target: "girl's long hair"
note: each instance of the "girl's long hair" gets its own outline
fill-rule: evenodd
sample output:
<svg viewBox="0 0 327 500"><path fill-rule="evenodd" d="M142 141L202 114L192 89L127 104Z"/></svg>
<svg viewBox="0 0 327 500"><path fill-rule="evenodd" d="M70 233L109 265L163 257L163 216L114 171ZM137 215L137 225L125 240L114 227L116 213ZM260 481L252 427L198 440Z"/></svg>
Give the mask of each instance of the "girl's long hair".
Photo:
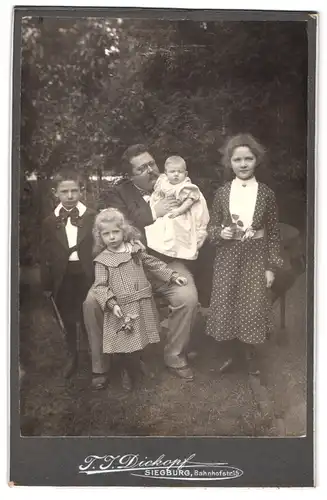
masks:
<svg viewBox="0 0 327 500"><path fill-rule="evenodd" d="M222 159L222 163L224 167L224 181L228 181L232 180L235 176L232 170L231 165L231 158L236 148L244 146L248 147L252 152L256 158L256 176L263 177L263 181L265 177L266 168L264 164L264 159L266 154L266 150L263 145L258 142L256 138L252 135L247 133L239 133L239 134L229 137L224 145L220 150L223 156Z"/></svg>
<svg viewBox="0 0 327 500"><path fill-rule="evenodd" d="M120 211L114 208L108 208L103 210L96 216L93 227L93 256L95 257L101 253L106 247L103 241L101 236L101 232L105 224L114 222L121 229L123 233L123 238L125 242L129 242L132 240L139 240L141 237L141 232L128 222Z"/></svg>
<svg viewBox="0 0 327 500"><path fill-rule="evenodd" d="M235 149L239 147L245 146L249 148L255 156L257 161L257 165L261 164L266 152L265 148L250 134L246 133L240 133L229 138L221 150L223 157L222 161L223 165L227 168L231 168L231 158Z"/></svg>

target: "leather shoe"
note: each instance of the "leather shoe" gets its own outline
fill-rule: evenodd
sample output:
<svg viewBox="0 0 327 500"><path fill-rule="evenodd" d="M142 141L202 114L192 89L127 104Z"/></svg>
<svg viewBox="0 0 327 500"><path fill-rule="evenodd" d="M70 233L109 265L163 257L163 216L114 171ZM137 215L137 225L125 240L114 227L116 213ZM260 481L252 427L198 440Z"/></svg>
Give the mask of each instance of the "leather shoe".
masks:
<svg viewBox="0 0 327 500"><path fill-rule="evenodd" d="M108 377L107 373L93 373L92 376L92 381L91 386L92 384L92 389L96 390L100 390L105 389L108 383Z"/></svg>
<svg viewBox="0 0 327 500"><path fill-rule="evenodd" d="M191 351L187 353L187 356L188 360L192 361L193 360L198 357L198 352L196 351Z"/></svg>
<svg viewBox="0 0 327 500"><path fill-rule="evenodd" d="M249 371L249 375L256 376L258 376L259 377L261 373L259 369L255 370Z"/></svg>
<svg viewBox="0 0 327 500"><path fill-rule="evenodd" d="M151 371L143 360L140 360L140 365L139 363L140 370L143 376L147 377L151 379L153 379L155 376L155 374Z"/></svg>
<svg viewBox="0 0 327 500"><path fill-rule="evenodd" d="M124 369L122 372L121 377L121 381L123 389L127 392L128 392L132 391L133 387L133 383L131 378L127 370Z"/></svg>
<svg viewBox="0 0 327 500"><path fill-rule="evenodd" d="M188 366L186 366L179 368L169 367L169 370L174 374L183 379L188 380L190 381L194 379L194 375L192 371Z"/></svg>
<svg viewBox="0 0 327 500"><path fill-rule="evenodd" d="M258 357L255 355L253 355L247 359L248 372L250 375L259 376L260 376L260 370L258 361Z"/></svg>

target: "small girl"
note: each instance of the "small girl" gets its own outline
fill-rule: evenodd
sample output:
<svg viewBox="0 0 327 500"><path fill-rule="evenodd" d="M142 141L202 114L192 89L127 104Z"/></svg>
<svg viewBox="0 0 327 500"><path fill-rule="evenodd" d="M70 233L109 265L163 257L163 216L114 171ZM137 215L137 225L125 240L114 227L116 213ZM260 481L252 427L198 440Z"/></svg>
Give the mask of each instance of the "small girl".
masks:
<svg viewBox="0 0 327 500"><path fill-rule="evenodd" d="M103 339L103 353L120 353L122 367L123 381L126 389L130 389L132 384L132 367L139 363L141 351L149 344L159 342L159 322L155 303L152 294L151 286L145 274L145 270L161 281L175 283L180 286L187 284L187 279L170 269L167 265L156 258L148 255L143 244L139 241L140 233L127 222L121 212L113 208L109 208L100 212L96 217L93 230L94 242L95 281L93 287L98 301L104 312Z"/></svg>
<svg viewBox="0 0 327 500"><path fill-rule="evenodd" d="M170 257L188 260L195 260L198 256L198 251L202 246L207 236L206 228L209 221L209 215L206 202L202 194L197 186L193 184L188 176L185 160L179 156L170 156L165 163L165 173L160 175L154 187L154 191L150 199L150 206L155 207L156 202L161 199L168 197L172 197L176 199L178 206L163 217L159 218L152 224L145 228L147 242L147 246L153 250Z"/></svg>
<svg viewBox="0 0 327 500"><path fill-rule="evenodd" d="M282 267L283 263L280 254L280 237L275 193L266 185L257 181L255 177L255 171L259 166L264 154L264 148L249 134L239 134L227 141L224 150L224 166L234 172L234 179L218 189L213 204L211 218L208 228L208 238L217 248L214 266L212 295L207 325L207 334L219 341L229 341L230 354L220 369L223 373L239 359L247 361L248 371L253 374L260 374L257 356L259 346L264 343L271 327L270 317L270 307L267 291L273 284L276 268Z"/></svg>

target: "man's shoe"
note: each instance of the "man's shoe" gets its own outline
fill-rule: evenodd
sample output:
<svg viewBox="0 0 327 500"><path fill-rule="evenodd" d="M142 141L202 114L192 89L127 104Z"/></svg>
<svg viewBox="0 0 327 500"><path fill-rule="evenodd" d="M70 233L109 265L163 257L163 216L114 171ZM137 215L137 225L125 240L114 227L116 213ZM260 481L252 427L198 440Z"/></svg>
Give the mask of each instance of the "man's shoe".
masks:
<svg viewBox="0 0 327 500"><path fill-rule="evenodd" d="M194 379L194 375L192 371L188 366L185 366L180 368L168 367L171 372L181 378L185 380L187 380L191 381Z"/></svg>
<svg viewBox="0 0 327 500"><path fill-rule="evenodd" d="M63 374L64 378L69 379L75 372L76 371L78 362L77 361L77 356L71 356L64 367L63 372Z"/></svg>
<svg viewBox="0 0 327 500"><path fill-rule="evenodd" d="M106 373L92 373L92 381L91 383L92 389L97 390L101 390L105 389L108 383L108 374Z"/></svg>

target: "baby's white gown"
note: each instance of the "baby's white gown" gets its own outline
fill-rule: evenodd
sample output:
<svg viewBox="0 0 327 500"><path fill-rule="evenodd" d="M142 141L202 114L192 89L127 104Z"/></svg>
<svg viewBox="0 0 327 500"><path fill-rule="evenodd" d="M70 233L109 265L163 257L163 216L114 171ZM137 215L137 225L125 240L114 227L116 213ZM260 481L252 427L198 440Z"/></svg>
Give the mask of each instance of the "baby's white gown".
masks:
<svg viewBox="0 0 327 500"><path fill-rule="evenodd" d="M190 260L194 260L197 258L199 249L203 244L207 236L206 228L209 221L209 213L205 199L197 186L191 183L191 181L188 177L178 185L172 185L167 178L166 174L161 174L158 179L150 199L150 203L151 207L155 206L156 202L164 197L173 195L180 204L187 198L191 197L195 201L190 209L183 214L172 219L168 217L169 214L159 218L149 226L145 227L146 238L148 247L162 254L175 258Z"/></svg>

